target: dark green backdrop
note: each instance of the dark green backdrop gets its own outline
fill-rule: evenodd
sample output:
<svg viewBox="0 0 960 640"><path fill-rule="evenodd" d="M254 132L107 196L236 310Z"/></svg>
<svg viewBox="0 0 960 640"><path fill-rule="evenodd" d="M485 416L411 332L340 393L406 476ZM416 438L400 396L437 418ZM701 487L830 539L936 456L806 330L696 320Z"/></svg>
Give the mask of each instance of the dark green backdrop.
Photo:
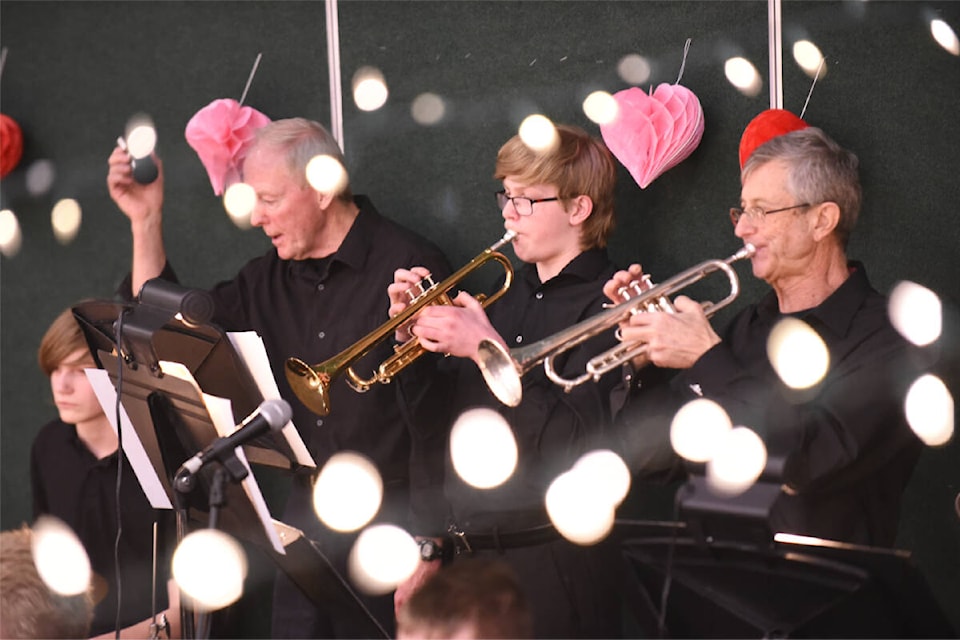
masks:
<svg viewBox="0 0 960 640"><path fill-rule="evenodd" d="M341 2L339 9L346 154L355 191L369 193L382 211L444 246L454 264L461 264L501 235L501 221L491 194L497 185L490 176L496 151L526 115L536 112L598 132L579 107L593 90L617 91L628 86L617 74L617 62L628 53L642 54L652 63L648 87L677 81L685 40L693 39L681 83L699 95L707 123L701 145L691 157L641 191L624 169L618 189L620 224L610 250L621 264L639 259L660 280L702 259L728 256L736 247L725 212L739 197L737 150L740 133L751 118L767 106L767 4L762 1L677 1L653 2ZM0 6L3 48L7 48L0 108L22 126L26 150L19 167L2 181L2 207L15 210L23 228L23 247L15 257L2 257L2 528L30 519L28 453L33 434L55 414L46 380L35 365L35 349L47 325L60 310L85 297L109 297L129 266L129 226L105 193L106 160L128 117L139 111L153 115L167 172L166 231L168 253L187 284L205 286L234 273L247 259L269 248L260 230L239 230L228 220L183 132L187 119L215 98L240 98L256 54L264 56L245 102L272 117L304 116L330 123L324 2L35 2L4 0ZM864 211L849 253L867 263L875 285L885 292L901 278L921 283L944 296L948 326L938 367L957 395L956 330L960 228L956 220L960 191L960 60L934 44L926 21L938 16L960 30L960 4L951 2L783 2L784 106L798 114L812 85L789 55L794 41L802 36L816 42L827 58L828 74L817 83L804 117L859 153L866 195ZM925 452L907 496L900 545L909 548L959 627L960 524L952 502L960 489L956 438L947 446ZM391 90L389 100L379 112L360 112L350 100L350 77L364 64L381 69ZM72 244L58 245L49 226L51 204L63 197L77 198L83 209L83 225ZM758 97L745 97L725 80L722 62L734 54L752 59L766 82ZM436 126L417 125L409 113L412 100L427 90L445 98L447 115ZM49 193L31 197L26 188L27 169L40 158L53 161L57 176ZM747 278L742 299L752 299L764 286ZM269 605L258 603L262 619Z"/></svg>

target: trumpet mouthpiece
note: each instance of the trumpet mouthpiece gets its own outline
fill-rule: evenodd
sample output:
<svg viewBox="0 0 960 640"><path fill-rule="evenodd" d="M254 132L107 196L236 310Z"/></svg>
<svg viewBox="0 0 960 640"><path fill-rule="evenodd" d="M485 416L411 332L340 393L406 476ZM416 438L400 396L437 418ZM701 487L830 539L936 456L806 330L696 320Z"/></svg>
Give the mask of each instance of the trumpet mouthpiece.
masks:
<svg viewBox="0 0 960 640"><path fill-rule="evenodd" d="M754 245L748 242L744 244L743 248L740 253L742 253L744 258L751 257L756 253L756 249Z"/></svg>

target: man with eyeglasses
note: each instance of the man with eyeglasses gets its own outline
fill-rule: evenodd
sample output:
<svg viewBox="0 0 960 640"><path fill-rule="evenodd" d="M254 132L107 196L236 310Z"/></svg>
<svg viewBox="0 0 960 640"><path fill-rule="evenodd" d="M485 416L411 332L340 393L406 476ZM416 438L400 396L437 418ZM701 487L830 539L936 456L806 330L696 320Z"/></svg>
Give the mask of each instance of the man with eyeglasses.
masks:
<svg viewBox="0 0 960 640"><path fill-rule="evenodd" d="M904 419L903 403L907 386L915 378L908 375L908 346L888 321L886 298L871 287L862 263L847 260L846 247L862 202L856 155L842 148L818 128L804 126L764 141L744 160L740 206L729 210L735 236L757 248L752 258L753 275L768 283L773 291L738 314L721 336L713 330L699 303L680 295L675 301L677 313L639 313L620 326L624 342L645 342L647 352L633 363L638 368L648 363L679 370L667 389L634 391L621 423L625 439L638 445L632 463L636 472L648 474L682 466L671 450L669 431L673 410L700 396L718 402L736 425L746 425L761 436L771 458L783 459L782 490L770 508L769 529L873 546L892 547L897 535L901 498L922 447ZM830 360L822 380L806 389L789 388L777 375L768 356L768 337L784 318L800 319L822 339ZM637 265L618 273L604 287L608 296L640 273Z"/></svg>
<svg viewBox="0 0 960 640"><path fill-rule="evenodd" d="M557 126L557 147L538 153L515 135L499 149L494 176L504 187L496 196L506 230L515 231L514 254L523 262L505 296L484 310L474 297L460 292L452 305L425 307L409 330L427 350L456 357L420 360L421 367L407 369L397 377L413 419L412 499L421 523L416 531L426 550L415 574L396 591L397 609L431 575L440 570L443 559L496 556L506 561L515 571L532 610L536 637L619 637L621 616L618 577L622 562L618 549L607 543L584 547L564 540L550 524L543 500L550 482L601 441L609 421L608 396L617 376L606 376L597 384L581 385L568 394L547 379L541 367L523 377L523 399L516 408L505 407L491 394L474 362L481 339L491 339L508 348L532 343L603 310L602 286L616 270L604 247L614 224L615 162L605 144L575 127ZM505 417L517 439L518 459L514 474L497 488L476 489L457 476L450 458L448 437L454 421L466 408L489 407ZM610 333L569 352L556 363L561 374L582 373L589 357L616 344ZM392 315L405 309L405 292L428 273L422 267L398 271L389 290ZM405 341L410 334L404 330L397 338Z"/></svg>

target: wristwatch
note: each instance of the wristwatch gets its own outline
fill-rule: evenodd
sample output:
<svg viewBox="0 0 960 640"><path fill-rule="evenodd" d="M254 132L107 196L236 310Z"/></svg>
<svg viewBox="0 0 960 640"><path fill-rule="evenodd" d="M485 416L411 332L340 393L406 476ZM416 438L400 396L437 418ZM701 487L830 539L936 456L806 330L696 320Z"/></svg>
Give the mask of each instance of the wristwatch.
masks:
<svg viewBox="0 0 960 640"><path fill-rule="evenodd" d="M443 556L443 552L442 545L436 542L435 540L427 538L418 541L421 559L428 562L436 560L441 560Z"/></svg>

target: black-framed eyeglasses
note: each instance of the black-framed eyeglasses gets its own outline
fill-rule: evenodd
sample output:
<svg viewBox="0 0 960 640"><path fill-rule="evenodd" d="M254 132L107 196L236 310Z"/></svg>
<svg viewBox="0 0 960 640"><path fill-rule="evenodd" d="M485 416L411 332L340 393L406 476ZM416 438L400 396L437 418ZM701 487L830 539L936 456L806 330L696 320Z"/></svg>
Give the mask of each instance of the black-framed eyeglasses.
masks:
<svg viewBox="0 0 960 640"><path fill-rule="evenodd" d="M734 207L730 209L729 214L731 221L735 227L741 218L746 216L748 220L756 224L769 215L786 211L793 209L810 207L812 205L808 203L803 203L777 209L769 210L765 210L759 207L753 207L745 209Z"/></svg>
<svg viewBox="0 0 960 640"><path fill-rule="evenodd" d="M499 208L503 210L508 202L512 203L517 214L521 216L530 216L533 212L533 205L539 203L557 201L564 199L560 197L556 197L533 199L527 197L517 196L513 197L507 196L505 190L496 191L496 197Z"/></svg>

